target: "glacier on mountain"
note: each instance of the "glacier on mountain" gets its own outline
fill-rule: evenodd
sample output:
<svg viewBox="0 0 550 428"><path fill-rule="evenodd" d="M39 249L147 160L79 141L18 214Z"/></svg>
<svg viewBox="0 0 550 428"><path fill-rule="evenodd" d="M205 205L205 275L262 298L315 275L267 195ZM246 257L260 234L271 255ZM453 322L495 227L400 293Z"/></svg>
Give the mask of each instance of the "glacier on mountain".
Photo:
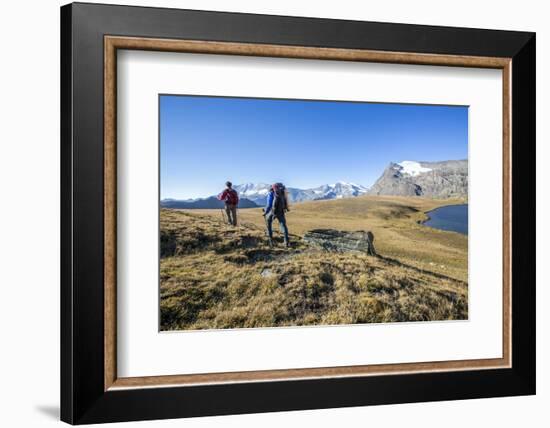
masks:
<svg viewBox="0 0 550 428"><path fill-rule="evenodd" d="M403 161L396 164L401 167L400 171L402 174L406 174L414 177L422 173L429 172L433 170L431 168L423 167L419 162L413 161Z"/></svg>

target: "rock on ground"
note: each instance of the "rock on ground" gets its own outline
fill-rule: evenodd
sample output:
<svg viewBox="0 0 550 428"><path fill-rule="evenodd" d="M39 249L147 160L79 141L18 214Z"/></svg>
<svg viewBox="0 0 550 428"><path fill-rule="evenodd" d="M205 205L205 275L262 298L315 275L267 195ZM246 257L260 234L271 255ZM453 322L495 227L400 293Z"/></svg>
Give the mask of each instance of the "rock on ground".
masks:
<svg viewBox="0 0 550 428"><path fill-rule="evenodd" d="M364 252L375 257L376 253L374 246L374 235L369 231L362 231L348 232L331 229L315 229L305 233L303 240L310 245L316 247L321 248L327 251L338 252L347 252L349 251Z"/></svg>

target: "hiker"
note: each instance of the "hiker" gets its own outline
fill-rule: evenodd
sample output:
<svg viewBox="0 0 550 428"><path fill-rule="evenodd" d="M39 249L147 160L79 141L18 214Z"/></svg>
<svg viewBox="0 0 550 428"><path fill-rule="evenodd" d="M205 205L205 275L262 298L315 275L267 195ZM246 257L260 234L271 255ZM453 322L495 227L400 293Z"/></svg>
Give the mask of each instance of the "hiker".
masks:
<svg viewBox="0 0 550 428"><path fill-rule="evenodd" d="M229 180L224 184L226 184L226 188L223 192L218 195L218 199L225 203L225 209L227 216L228 224L235 226L237 225L237 208L239 200L237 191L232 188L232 184Z"/></svg>
<svg viewBox="0 0 550 428"><path fill-rule="evenodd" d="M278 220L280 228L284 236L284 243L286 247L290 246L289 241L288 230L285 216L285 212L289 210L285 186L281 183L276 183L272 185L267 197L267 203L264 212L269 240L269 245L273 245L273 238L272 223L275 218Z"/></svg>

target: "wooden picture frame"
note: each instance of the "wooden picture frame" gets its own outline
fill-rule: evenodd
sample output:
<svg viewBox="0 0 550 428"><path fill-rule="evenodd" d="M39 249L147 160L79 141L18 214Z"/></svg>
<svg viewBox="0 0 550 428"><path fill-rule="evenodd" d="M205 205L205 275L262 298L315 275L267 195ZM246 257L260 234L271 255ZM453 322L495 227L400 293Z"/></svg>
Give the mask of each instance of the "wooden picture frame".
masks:
<svg viewBox="0 0 550 428"><path fill-rule="evenodd" d="M358 22L103 5L73 4L61 8L62 94L62 297L61 308L62 350L62 420L73 424L238 413L529 394L535 392L535 263L534 259L535 101L535 35L530 33ZM503 358L415 363L125 378L116 375L116 49L129 49L194 53L453 66L502 69L503 77L503 294Z"/></svg>

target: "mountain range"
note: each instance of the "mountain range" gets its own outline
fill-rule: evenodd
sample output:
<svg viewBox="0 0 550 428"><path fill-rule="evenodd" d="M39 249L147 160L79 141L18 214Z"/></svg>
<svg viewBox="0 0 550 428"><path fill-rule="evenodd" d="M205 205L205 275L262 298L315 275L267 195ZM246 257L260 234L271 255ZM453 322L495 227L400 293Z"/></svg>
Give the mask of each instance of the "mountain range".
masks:
<svg viewBox="0 0 550 428"><path fill-rule="evenodd" d="M373 186L369 188L362 185L343 181L332 184L326 184L313 188L303 189L291 187L287 187L288 198L290 203L318 200L325 200L356 197L367 194L372 195L417 196L438 198L467 197L468 191L468 160L449 160L439 162L405 161L397 163L391 162L385 169ZM271 185L263 183L246 183L234 186L240 197L239 208L252 208L265 205ZM167 208L206 209L221 208L225 205L214 196L203 198L183 200L165 199L161 200L161 206Z"/></svg>
<svg viewBox="0 0 550 428"><path fill-rule="evenodd" d="M300 202L312 200L320 200L346 198L358 196L366 193L368 189L361 185L345 182L339 182L332 184L326 184L314 188L304 189L295 188L291 187L287 187L288 198L290 203ZM271 185L263 183L258 184L250 183L234 186L235 190L239 193L240 196L250 200L261 206L265 205L266 201Z"/></svg>
<svg viewBox="0 0 550 428"><path fill-rule="evenodd" d="M288 198L290 203L300 202L314 200L321 200L345 198L358 196L367 193L368 189L365 187L357 184L344 182L338 182L333 184L326 184L318 187L307 189L292 188L288 186L287 191ZM263 183L256 184L252 183L239 184L232 187L239 193L239 208L252 208L266 205L267 198L271 185ZM168 208L205 209L221 208L224 206L223 202L219 201L216 196L210 196L206 198L190 199L186 200L164 199L161 202L161 207Z"/></svg>

